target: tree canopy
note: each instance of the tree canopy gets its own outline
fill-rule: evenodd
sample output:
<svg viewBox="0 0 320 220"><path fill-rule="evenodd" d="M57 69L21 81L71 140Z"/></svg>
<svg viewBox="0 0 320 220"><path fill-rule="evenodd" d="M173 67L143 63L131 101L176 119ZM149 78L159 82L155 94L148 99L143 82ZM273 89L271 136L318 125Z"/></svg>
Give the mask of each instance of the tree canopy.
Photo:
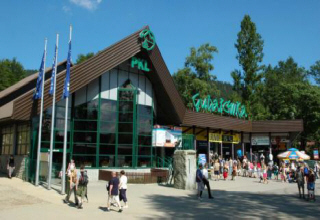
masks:
<svg viewBox="0 0 320 220"><path fill-rule="evenodd" d="M95 55L93 52L90 52L86 54L79 54L77 57L76 64L79 64L87 60Z"/></svg>
<svg viewBox="0 0 320 220"><path fill-rule="evenodd" d="M13 60L7 59L0 60L0 91L1 91L9 87L25 77L26 75L26 73L21 63L16 60L16 58L11 59Z"/></svg>

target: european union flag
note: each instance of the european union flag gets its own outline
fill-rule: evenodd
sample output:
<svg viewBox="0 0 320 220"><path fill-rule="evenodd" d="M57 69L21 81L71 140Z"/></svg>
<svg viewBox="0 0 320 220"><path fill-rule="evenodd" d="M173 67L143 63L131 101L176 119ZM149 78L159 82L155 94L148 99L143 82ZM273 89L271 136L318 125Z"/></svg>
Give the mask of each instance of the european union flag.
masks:
<svg viewBox="0 0 320 220"><path fill-rule="evenodd" d="M70 75L71 59L71 39L69 42L69 48L67 62L66 76L64 84L63 95L63 99L67 98L68 97L69 97L70 81Z"/></svg>
<svg viewBox="0 0 320 220"><path fill-rule="evenodd" d="M39 75L38 75L36 87L35 91L33 95L33 99L41 99L42 97L42 82L44 74L44 67L45 51L44 51L40 67L39 71Z"/></svg>
<svg viewBox="0 0 320 220"><path fill-rule="evenodd" d="M49 93L51 95L53 95L55 88L55 80L56 68L55 70L56 62L57 48L57 44L55 47L55 52L52 68L52 72L51 81Z"/></svg>

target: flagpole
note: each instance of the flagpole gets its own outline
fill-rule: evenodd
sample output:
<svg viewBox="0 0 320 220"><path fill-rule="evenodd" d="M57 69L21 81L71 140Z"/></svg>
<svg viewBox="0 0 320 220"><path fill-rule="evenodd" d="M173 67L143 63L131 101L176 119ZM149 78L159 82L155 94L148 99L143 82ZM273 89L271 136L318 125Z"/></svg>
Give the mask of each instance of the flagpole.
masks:
<svg viewBox="0 0 320 220"><path fill-rule="evenodd" d="M63 153L63 157L62 174L62 185L61 194L64 195L65 193L66 175L66 166L67 142L67 134L68 116L68 112L69 96L66 96L65 101L66 99L65 108L65 118L64 135ZM72 33L72 27L70 24L69 40L69 44L71 43ZM70 63L69 65L71 65ZM70 58L71 60L71 57ZM67 67L68 69L68 66ZM69 67L70 69L70 66Z"/></svg>
<svg viewBox="0 0 320 220"><path fill-rule="evenodd" d="M45 66L46 56L47 42L47 38L45 38L45 47L44 58L42 82L41 89L42 87L41 95L41 99L40 114L39 123L38 140L37 155L36 168L36 172L35 185L38 186L39 184L39 178L40 160L40 151L41 145L42 127L43 109L43 98L44 90L45 72Z"/></svg>
<svg viewBox="0 0 320 220"><path fill-rule="evenodd" d="M51 188L52 172L53 148L54 131L55 123L55 109L56 91L56 84L57 66L57 62L58 48L59 38L59 34L56 35L56 40L54 64L54 70L51 71L54 71L53 86L53 94L52 109L51 128L50 146L49 161L48 183L48 190L52 189Z"/></svg>

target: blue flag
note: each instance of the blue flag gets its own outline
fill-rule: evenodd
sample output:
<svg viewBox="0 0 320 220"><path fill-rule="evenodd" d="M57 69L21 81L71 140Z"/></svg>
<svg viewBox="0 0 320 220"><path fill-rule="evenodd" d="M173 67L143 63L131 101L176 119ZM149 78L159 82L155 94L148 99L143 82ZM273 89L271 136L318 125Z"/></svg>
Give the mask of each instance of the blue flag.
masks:
<svg viewBox="0 0 320 220"><path fill-rule="evenodd" d="M68 97L69 97L70 81L70 75L71 59L71 39L69 42L69 48L67 60L66 79L65 77L65 79L63 93L63 99L67 98Z"/></svg>
<svg viewBox="0 0 320 220"><path fill-rule="evenodd" d="M35 91L33 95L33 99L41 99L42 97L42 82L44 74L44 65L45 51L44 51L40 67L39 72L39 74L37 80L36 87Z"/></svg>
<svg viewBox="0 0 320 220"><path fill-rule="evenodd" d="M49 93L51 95L53 95L55 88L55 76L56 72L55 67L56 64L57 46L55 46L55 52L52 68L52 72L51 81Z"/></svg>

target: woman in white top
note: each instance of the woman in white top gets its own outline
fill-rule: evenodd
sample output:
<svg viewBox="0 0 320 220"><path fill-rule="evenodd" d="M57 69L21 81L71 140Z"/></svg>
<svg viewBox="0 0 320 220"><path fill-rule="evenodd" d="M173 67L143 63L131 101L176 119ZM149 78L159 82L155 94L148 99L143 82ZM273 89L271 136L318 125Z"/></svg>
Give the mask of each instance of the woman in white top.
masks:
<svg viewBox="0 0 320 220"><path fill-rule="evenodd" d="M126 193L127 187L127 177L125 176L125 172L123 169L120 173L121 177L120 175L120 182L119 186L120 194L120 203L123 199L125 205L124 208L128 208L127 201Z"/></svg>

